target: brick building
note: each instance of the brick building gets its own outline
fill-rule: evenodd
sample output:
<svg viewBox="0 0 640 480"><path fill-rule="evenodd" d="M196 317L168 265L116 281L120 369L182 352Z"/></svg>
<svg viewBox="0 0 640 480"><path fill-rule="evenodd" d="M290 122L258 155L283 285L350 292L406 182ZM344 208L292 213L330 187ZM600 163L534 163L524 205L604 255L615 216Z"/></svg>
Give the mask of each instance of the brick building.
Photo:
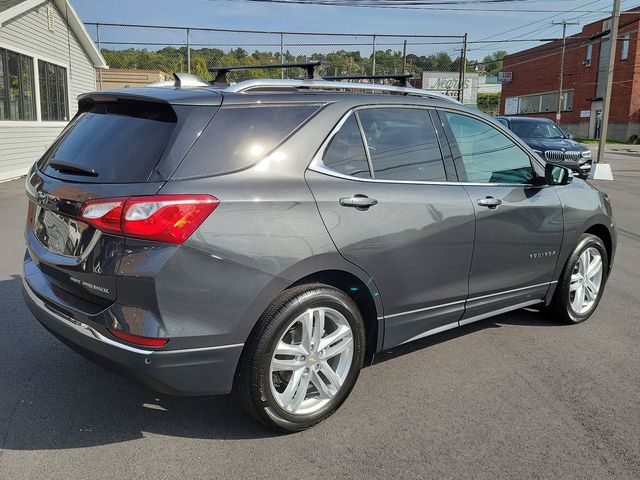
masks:
<svg viewBox="0 0 640 480"><path fill-rule="evenodd" d="M579 34L567 38L563 86L563 101L560 124L567 133L583 137L598 138L610 47L609 35L611 19L605 19L584 26ZM560 73L561 41L556 41L507 56L504 60L504 72L512 72L512 81L503 85L500 109L501 114L540 117L556 119ZM618 41L616 51L608 138L612 140L627 141L631 135L640 135L640 48L638 32L640 28L640 7L621 14Z"/></svg>

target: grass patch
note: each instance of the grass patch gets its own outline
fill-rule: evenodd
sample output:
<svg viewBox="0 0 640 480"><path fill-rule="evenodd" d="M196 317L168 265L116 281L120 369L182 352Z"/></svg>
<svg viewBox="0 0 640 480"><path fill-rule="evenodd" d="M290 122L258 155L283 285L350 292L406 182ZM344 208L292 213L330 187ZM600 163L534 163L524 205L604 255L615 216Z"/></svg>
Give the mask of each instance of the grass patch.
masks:
<svg viewBox="0 0 640 480"><path fill-rule="evenodd" d="M593 144L597 145L600 141L597 139L591 139L580 137L573 137L576 142L587 144ZM608 143L606 144L628 144L627 142L615 141L610 140L606 142Z"/></svg>

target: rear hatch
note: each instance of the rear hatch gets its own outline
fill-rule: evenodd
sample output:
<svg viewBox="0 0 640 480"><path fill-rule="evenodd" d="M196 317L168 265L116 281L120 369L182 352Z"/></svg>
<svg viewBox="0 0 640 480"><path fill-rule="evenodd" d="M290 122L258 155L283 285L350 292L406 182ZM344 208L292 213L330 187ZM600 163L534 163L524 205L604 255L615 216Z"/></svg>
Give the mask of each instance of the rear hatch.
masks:
<svg viewBox="0 0 640 480"><path fill-rule="evenodd" d="M82 218L83 206L100 199L124 200L130 197L155 195L161 188L217 111L217 106L200 106L172 104L155 99L118 93L88 95L81 100L79 112L52 146L30 172L27 182L29 205L26 233L29 259L25 264L26 281L44 277L48 290L61 302L89 314L94 314L112 304L117 298L116 275L126 247L125 238L116 231L109 233L109 229L99 229Z"/></svg>

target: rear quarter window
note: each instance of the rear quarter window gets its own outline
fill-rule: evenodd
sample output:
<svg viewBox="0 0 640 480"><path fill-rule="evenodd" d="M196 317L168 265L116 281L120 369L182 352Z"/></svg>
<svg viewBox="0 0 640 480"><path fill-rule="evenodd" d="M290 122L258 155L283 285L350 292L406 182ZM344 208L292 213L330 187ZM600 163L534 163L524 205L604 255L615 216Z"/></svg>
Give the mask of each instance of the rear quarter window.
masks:
<svg viewBox="0 0 640 480"><path fill-rule="evenodd" d="M292 133L320 109L320 105L285 105L271 106L222 107L174 174L172 179L179 179L219 175L248 168L267 156Z"/></svg>

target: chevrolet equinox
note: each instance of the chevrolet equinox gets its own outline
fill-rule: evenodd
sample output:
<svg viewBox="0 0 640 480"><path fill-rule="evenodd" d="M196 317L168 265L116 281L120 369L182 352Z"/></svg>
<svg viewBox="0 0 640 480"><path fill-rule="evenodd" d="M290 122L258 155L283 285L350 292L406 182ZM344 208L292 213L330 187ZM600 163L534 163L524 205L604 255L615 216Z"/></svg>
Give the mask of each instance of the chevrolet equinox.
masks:
<svg viewBox="0 0 640 480"><path fill-rule="evenodd" d="M346 400L364 365L371 363L376 353L450 329L521 308L537 306L559 321L578 324L591 316L600 301L615 253L616 235L608 196L560 166L548 164L502 124L445 96L413 88L330 79L251 80L233 84L208 83L186 74L177 74L175 83L79 96L79 112L29 173L25 184L28 197L23 289L26 304L47 330L81 354L164 393L178 395L234 394L244 409L271 428L283 432L301 431L327 418Z"/></svg>

